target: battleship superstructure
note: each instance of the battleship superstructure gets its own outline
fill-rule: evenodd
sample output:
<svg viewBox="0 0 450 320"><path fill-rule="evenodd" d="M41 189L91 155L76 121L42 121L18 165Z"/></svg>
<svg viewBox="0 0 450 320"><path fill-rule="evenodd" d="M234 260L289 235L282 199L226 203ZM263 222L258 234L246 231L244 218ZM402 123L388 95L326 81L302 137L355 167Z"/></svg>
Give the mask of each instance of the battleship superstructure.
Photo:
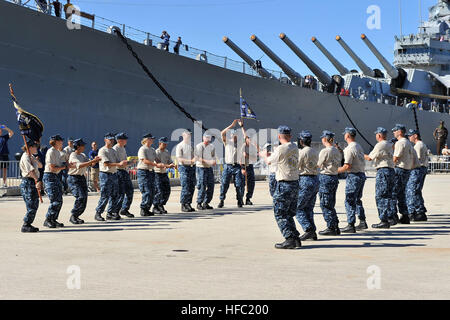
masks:
<svg viewBox="0 0 450 320"><path fill-rule="evenodd" d="M247 123L255 129L275 128L280 124L287 124L297 131L309 129L317 140L323 128L339 133L351 123L339 105L337 94L345 93L340 98L347 112L360 131L374 143L373 132L378 125L390 129L396 123L403 123L410 127L416 127L412 110L400 106L406 98L420 101L424 110L417 110L417 118L425 143L434 151L432 132L440 120L450 122L448 111L444 113L427 111L435 105L447 105L450 76L449 1L440 0L431 10L429 20L421 25L419 34L396 38L394 66L382 56L366 36L362 34L362 39L377 57L385 70L373 69L366 65L339 35L336 39L354 60L362 71L348 70L315 38L311 40L331 61L339 73L330 76L316 64L285 34L280 34L280 38L309 68L314 75L301 75L289 66L255 35L250 38L262 50L283 70L284 74L264 69L226 36L223 40L243 59L242 71L229 69L226 58L224 65L218 66L206 54L199 53L194 59L160 50L149 38L139 42L128 40L134 49L168 91L191 114L210 128L221 128L239 115L239 88L243 89L246 99L256 110L259 122ZM113 22L101 31L84 26L79 30L68 30L65 20L2 0L0 1L0 87L6 88L0 98L5 122L11 124L16 119L8 94L8 84L13 83L19 101L24 108L38 115L45 124L44 140L54 133L100 141L104 133L110 131L126 131L130 137L129 153L137 152L141 135L149 131L158 136L169 135L177 128L192 127L192 123L176 109L148 78L123 44L112 31ZM371 146L362 141L363 146L368 152ZM179 137L174 134L172 141L177 142ZM19 136L14 141L19 145Z"/></svg>

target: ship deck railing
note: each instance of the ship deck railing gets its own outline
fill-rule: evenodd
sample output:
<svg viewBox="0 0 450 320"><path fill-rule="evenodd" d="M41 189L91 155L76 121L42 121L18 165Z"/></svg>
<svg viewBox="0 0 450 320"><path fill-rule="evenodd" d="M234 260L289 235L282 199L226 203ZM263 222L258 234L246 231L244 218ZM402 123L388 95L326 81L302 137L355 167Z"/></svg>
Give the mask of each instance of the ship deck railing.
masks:
<svg viewBox="0 0 450 320"><path fill-rule="evenodd" d="M92 14L84 14L78 18L80 25L101 31L107 33L109 28L113 26L120 28L124 36L134 41L164 50L163 39L159 36L135 28L128 25ZM224 56L217 55L182 43L179 49L179 55L189 58L197 60L230 70L256 77L261 77L253 67L242 61L237 61ZM349 98L361 101L372 101L377 103L403 107L404 105L398 98L387 95L379 94L370 94L370 100L361 98L364 96L369 96L368 92L357 92L350 90ZM47 6L47 10L43 10L38 8L34 0L6 0L6 1L21 5L30 9L51 15L55 15L53 6ZM423 102L418 110L445 113L450 113L449 103L445 104L432 105L431 103ZM287 75L280 71L265 69L269 72L280 82L288 84L292 84ZM317 86L309 89L324 92L323 86L319 82L317 77L313 76L316 80ZM169 41L169 50L170 54L176 54L172 52L177 41ZM307 88L309 87L301 79L300 87ZM61 12L62 16L61 19L64 19L64 12ZM340 92L333 92L337 95Z"/></svg>

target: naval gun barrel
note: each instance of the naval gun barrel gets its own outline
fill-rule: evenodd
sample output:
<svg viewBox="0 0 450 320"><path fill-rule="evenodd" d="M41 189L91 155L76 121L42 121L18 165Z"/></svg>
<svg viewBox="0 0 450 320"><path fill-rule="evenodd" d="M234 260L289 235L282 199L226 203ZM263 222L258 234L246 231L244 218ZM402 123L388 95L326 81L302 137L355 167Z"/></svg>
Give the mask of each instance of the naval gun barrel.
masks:
<svg viewBox="0 0 450 320"><path fill-rule="evenodd" d="M252 35L250 39L266 54L275 62L290 79L294 84L299 85L300 85L302 79L301 75L294 70L282 60L269 48L261 41L254 35Z"/></svg>
<svg viewBox="0 0 450 320"><path fill-rule="evenodd" d="M328 74L324 71L314 62L293 42L283 33L280 34L280 39L299 57L307 66L317 77L321 83L327 86L331 84L332 83L331 78Z"/></svg>
<svg viewBox="0 0 450 320"><path fill-rule="evenodd" d="M340 36L336 36L336 39L343 48L351 57L362 71L364 75L371 77L375 77L375 72L364 63L355 53L346 43Z"/></svg>
<svg viewBox="0 0 450 320"><path fill-rule="evenodd" d="M383 67L392 79L396 79L399 75L399 74L398 70L391 65L367 37L364 33L363 35L362 33L361 38L368 47L376 57L379 61Z"/></svg>
<svg viewBox="0 0 450 320"><path fill-rule="evenodd" d="M273 78L273 75L263 68L256 68L256 66L255 61L240 48L230 39L228 37L224 36L223 38L223 42L230 47L230 49L234 51L237 54L249 65L258 72L259 75L264 78L269 78L267 79Z"/></svg>
<svg viewBox="0 0 450 320"><path fill-rule="evenodd" d="M348 69L343 66L330 52L324 47L316 37L313 37L311 40L318 48L328 59L338 71L342 76L343 76L350 73Z"/></svg>

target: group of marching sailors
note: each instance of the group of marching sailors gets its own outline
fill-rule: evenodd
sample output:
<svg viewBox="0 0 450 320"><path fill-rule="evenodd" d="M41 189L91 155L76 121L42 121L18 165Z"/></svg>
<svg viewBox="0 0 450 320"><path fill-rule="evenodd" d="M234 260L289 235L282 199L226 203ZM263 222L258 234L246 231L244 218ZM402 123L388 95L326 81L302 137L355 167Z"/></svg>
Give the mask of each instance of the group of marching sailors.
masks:
<svg viewBox="0 0 450 320"><path fill-rule="evenodd" d="M320 137L324 148L319 152L311 148L312 134L306 130L299 133L297 146L292 141L291 128L282 125L278 129L279 146L272 150L266 146L266 150L260 153L270 168L269 184L270 192L273 197L274 211L276 221L285 241L274 246L279 249L293 249L301 247L301 240L317 240L313 209L318 195L327 228L318 234L328 236L337 236L343 233L353 233L368 229L362 198L365 181L365 160L373 162L376 169L376 192L375 196L380 222L372 225L372 228L385 229L397 224L408 224L412 221L426 221L427 219L422 192L428 165L427 147L421 140L418 130L410 129L407 134L405 125L397 124L392 130L395 139L387 140L388 130L379 126L375 132L377 143L370 154L365 154L361 146L356 142L357 130L353 128L345 128L343 135L348 146L343 150L345 164L341 165L342 155L334 143L335 133L325 130ZM339 220L335 209L337 188L339 183L338 174L346 173L345 206L347 217L347 226L341 230L338 226ZM301 237L295 226L295 216L305 232ZM360 221L356 226L356 216ZM398 213L402 214L400 219Z"/></svg>
<svg viewBox="0 0 450 320"><path fill-rule="evenodd" d="M297 143L293 142L292 130L285 125L278 128L278 146L266 144L261 150L246 134L242 121L237 119L221 132L225 152L218 207L222 209L230 183L233 179L236 193L237 206L250 205L255 186L254 167L258 156L265 161L269 169L269 189L272 196L276 221L285 241L274 246L280 249L292 249L301 247L301 241L318 239L314 219L314 206L318 195L327 228L318 234L326 236L334 236L368 229L362 199L365 180L365 160L373 162L376 169L376 202L380 221L371 228L389 228L398 223L407 224L411 221L427 221L422 191L428 164L427 147L421 140L419 131L411 129L407 134L405 125L398 124L392 129L395 139L388 140L388 130L379 126L375 132L377 143L370 153L366 155L356 139L357 131L353 128L345 128L343 135L348 147L341 151L335 142L335 133L325 130L320 137L324 148L319 152L312 148L312 134L306 130L299 133ZM129 211L133 200L133 187L128 168L134 161L128 161L126 149L128 138L125 133L114 134L108 133L104 136L104 145L98 152L98 156L90 159L84 154L86 142L77 138L70 147L63 149L63 138L56 134L49 139L51 147L46 154L43 177L40 183L39 170L43 166L35 156L39 144L31 140L24 146L20 164L22 176L21 191L27 210L21 232L38 232L38 228L32 226L39 204L38 190L43 186L50 202L44 225L49 228L59 228L65 226L57 220L63 203L63 182L61 172L67 171L67 183L75 200L70 219L71 224L83 224L82 215L87 207L88 189L86 178L87 168L100 164L100 198L95 211L95 221L105 221L102 215L107 208L106 220L120 220L121 216L134 217ZM182 140L175 148L177 164L173 163L171 155L167 149L168 137L159 138L156 151L152 146L156 138L150 133L143 136L138 154L137 179L142 198L140 205L141 217L167 213L165 206L170 196L170 182L167 171L176 167L180 173L181 191L180 200L182 212L194 212L192 205L195 186L198 190L196 210L210 210L214 192L214 167L216 163L216 153L212 135L205 133L200 143L193 148L190 129L182 132ZM348 225L343 229L338 228L339 221L335 207L339 181L338 174L346 173L345 204ZM305 233L300 236L295 224L295 216ZM241 128L243 137L241 141L236 125Z"/></svg>

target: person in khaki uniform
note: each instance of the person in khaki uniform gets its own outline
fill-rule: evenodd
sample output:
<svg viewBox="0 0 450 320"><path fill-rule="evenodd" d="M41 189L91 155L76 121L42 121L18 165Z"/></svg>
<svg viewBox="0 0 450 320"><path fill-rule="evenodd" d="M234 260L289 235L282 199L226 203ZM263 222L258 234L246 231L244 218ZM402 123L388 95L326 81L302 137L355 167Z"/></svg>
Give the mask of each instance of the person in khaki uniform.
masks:
<svg viewBox="0 0 450 320"><path fill-rule="evenodd" d="M395 173L393 159L392 161L393 154L392 143L387 141L387 130L379 126L375 132L377 143L369 155L365 155L365 159L368 161L373 161L375 167L377 171L376 176L375 193L375 197L380 223L372 225L372 228L385 229L390 228L391 222L393 226L397 223L393 220L394 209L392 207L392 196L394 185Z"/></svg>
<svg viewBox="0 0 450 320"><path fill-rule="evenodd" d="M99 157L94 158L93 160L89 160L87 156L84 153L86 143L81 139L77 139L73 141L74 150L70 155L69 162L75 166L70 169L69 168L67 181L72 194L76 199L71 213L70 222L73 224L84 224L83 220L79 218L84 212L86 208L88 197L88 189L86 177L87 169L100 161Z"/></svg>
<svg viewBox="0 0 450 320"><path fill-rule="evenodd" d="M168 214L164 207L169 199L171 191L170 184L170 180L168 176L167 169L175 167L170 154L167 150L168 138L166 137L161 137L159 140L159 147L156 151L156 162L162 167L156 168L155 181L155 189L154 206L153 213L162 214Z"/></svg>
<svg viewBox="0 0 450 320"><path fill-rule="evenodd" d="M198 191L197 204L197 210L210 210L214 208L209 205L213 197L214 189L214 172L212 167L216 165L215 152L215 147L211 144L212 140L212 135L205 133L203 136L203 142L197 144L195 148L195 152L197 175L197 187Z"/></svg>
<svg viewBox="0 0 450 320"><path fill-rule="evenodd" d="M266 152L260 153L268 165L277 164L276 176L277 184L273 198L275 219L285 241L274 245L276 249L295 249L301 247L301 241L299 237L300 234L296 228L294 217L296 213L299 186L298 183L299 176L298 163L299 152L297 146L291 142L291 129L285 125L278 128L278 139L280 144L269 158Z"/></svg>
<svg viewBox="0 0 450 320"><path fill-rule="evenodd" d="M42 183L38 181L40 173L38 168L42 168L42 164L38 160L33 154L36 154L38 145L33 141L27 141L28 149L31 155L31 158L27 152L26 146L22 147L23 152L19 164L20 170L22 177L22 181L20 186L21 194L25 202L27 211L23 220L24 222L20 232L28 233L32 233L40 231L37 227L32 226L39 206L39 198L37 190L41 188Z"/></svg>
<svg viewBox="0 0 450 320"><path fill-rule="evenodd" d="M176 152L177 166L179 173L180 177L181 189L180 198L181 208L182 212L195 212L195 210L191 205L195 189L196 181L196 170L195 163L194 150L191 144L191 137L192 133L190 129L186 129L182 135L183 139L176 147Z"/></svg>

